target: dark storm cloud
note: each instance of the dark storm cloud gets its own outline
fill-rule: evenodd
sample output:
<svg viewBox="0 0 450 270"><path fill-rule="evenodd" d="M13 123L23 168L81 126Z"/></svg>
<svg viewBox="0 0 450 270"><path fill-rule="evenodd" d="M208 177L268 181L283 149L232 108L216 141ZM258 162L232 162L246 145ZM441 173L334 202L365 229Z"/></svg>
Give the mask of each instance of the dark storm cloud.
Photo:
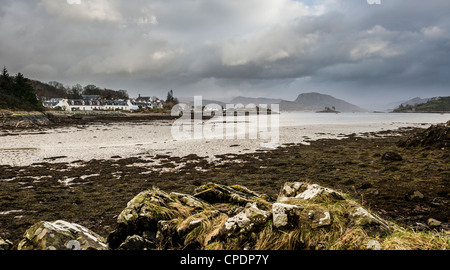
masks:
<svg viewBox="0 0 450 270"><path fill-rule="evenodd" d="M210 98L237 95L277 96L293 100L300 92L319 91L360 103L380 97L392 99L443 95L448 93L450 73L450 20L447 15L450 5L448 0L420 1L382 0L382 5L368 5L366 0L292 1L288 0L246 1L212 0L190 1L161 1L80 0L80 5L68 4L67 0L15 1L3 0L0 6L0 64L8 67L12 73L23 72L28 76L46 81L57 80L69 84L81 83L128 90L133 95L140 93L163 95L171 88L180 96L202 94Z"/></svg>

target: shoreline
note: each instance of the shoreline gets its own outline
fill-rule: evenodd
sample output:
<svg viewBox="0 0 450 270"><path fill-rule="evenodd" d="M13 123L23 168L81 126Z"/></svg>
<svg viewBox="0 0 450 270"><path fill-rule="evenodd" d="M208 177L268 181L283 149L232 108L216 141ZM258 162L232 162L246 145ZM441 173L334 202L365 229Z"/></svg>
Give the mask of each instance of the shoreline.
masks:
<svg viewBox="0 0 450 270"><path fill-rule="evenodd" d="M324 185L348 193L356 200L369 207L382 217L419 229L432 230L426 225L429 217L442 222L441 228L449 230L448 214L450 189L448 184L450 156L448 150L434 149L428 147L404 148L397 146L398 140L424 130L415 128L380 132L362 137L353 135L340 139L323 139L311 141L310 145L296 144L286 145L276 149L249 153L216 155L214 160L194 154L178 157L163 154L145 155L123 158L118 155L107 159L67 162L41 162L28 167L0 165L3 175L0 181L1 202L0 207L0 237L16 243L28 227L39 221L63 219L80 224L105 236L112 230L117 216L131 198L140 192L155 187L170 191L189 193L197 186L211 182L233 185L238 184L259 192L275 197L283 183L302 180ZM382 160L383 154L390 151L396 152L403 157L402 161L386 162ZM416 190L422 195L415 199Z"/></svg>
<svg viewBox="0 0 450 270"><path fill-rule="evenodd" d="M12 166L30 165L47 161L62 162L71 162L79 160L106 159L116 156L126 158L138 155L167 155L181 157L194 153L214 159L214 155L252 153L294 143L308 144L312 141L329 138L338 139L346 138L349 134L359 136L380 136L381 132L394 132L398 129L425 128L441 120L449 121L447 117L433 118L429 115L424 115L412 118L397 115L387 118L381 117L377 114L345 114L326 116L314 113L285 113L280 118L280 124L279 135L259 133L256 139L250 137L249 129L245 129L245 135L241 131L233 136L245 136L228 139L228 124L237 125L244 123L243 119L236 118L234 123L227 123L222 139L192 138L187 139L174 137L172 131L174 119L167 118L167 115L136 115L129 117L115 117L112 122L110 118L94 117L83 120L78 120L58 117L71 124L65 124L36 128L5 130L0 130L0 164L8 164ZM221 123L220 119L215 118L210 121L203 119L204 123L214 124ZM279 145L270 144L272 136L279 136ZM161 118L170 120L155 120ZM192 129L192 125L187 129Z"/></svg>

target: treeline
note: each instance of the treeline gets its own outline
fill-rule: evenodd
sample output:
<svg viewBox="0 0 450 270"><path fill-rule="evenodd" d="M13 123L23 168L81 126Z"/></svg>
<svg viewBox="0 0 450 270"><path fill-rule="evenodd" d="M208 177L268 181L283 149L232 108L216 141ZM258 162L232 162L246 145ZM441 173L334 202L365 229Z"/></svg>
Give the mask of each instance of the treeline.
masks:
<svg viewBox="0 0 450 270"><path fill-rule="evenodd" d="M103 89L94 85L90 85L84 86L77 84L73 86L66 86L61 83L56 81L52 81L47 84L37 81L33 81L32 84L36 90L39 97L48 99L55 98L82 99L82 95L97 95L104 99L129 99L129 96L126 90L115 90L103 88Z"/></svg>
<svg viewBox="0 0 450 270"><path fill-rule="evenodd" d="M10 75L6 67L4 67L1 75L0 76L0 109L20 110L31 111L45 111L41 101L48 100L52 98L82 99L82 95L97 95L104 99L129 99L129 96L126 90L115 90L103 88L103 89L94 85L83 86L79 84L72 86L68 86L56 81L52 81L48 83L44 83L39 81L26 78L22 73L18 73L15 77Z"/></svg>
<svg viewBox="0 0 450 270"><path fill-rule="evenodd" d="M443 97L433 98L428 101L428 102L420 104L414 105L401 105L393 111L398 113L405 112L450 112L450 96L448 97Z"/></svg>
<svg viewBox="0 0 450 270"><path fill-rule="evenodd" d="M38 100L36 91L30 83L29 79L25 78L23 74L19 73L15 76L10 76L5 66L0 77L0 109L20 110L29 111L45 111L41 101Z"/></svg>

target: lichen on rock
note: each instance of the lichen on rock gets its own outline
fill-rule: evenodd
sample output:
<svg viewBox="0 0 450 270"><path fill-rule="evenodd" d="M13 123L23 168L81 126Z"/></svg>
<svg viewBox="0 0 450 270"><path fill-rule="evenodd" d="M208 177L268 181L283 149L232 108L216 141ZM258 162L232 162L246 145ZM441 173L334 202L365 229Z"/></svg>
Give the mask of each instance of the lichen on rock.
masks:
<svg viewBox="0 0 450 270"><path fill-rule="evenodd" d="M106 241L100 236L88 229L78 224L66 222L67 221L57 220L59 221L51 222L43 221L36 224L31 227L25 232L23 240L18 244L18 250L92 250L90 249L99 250L103 250L107 249Z"/></svg>

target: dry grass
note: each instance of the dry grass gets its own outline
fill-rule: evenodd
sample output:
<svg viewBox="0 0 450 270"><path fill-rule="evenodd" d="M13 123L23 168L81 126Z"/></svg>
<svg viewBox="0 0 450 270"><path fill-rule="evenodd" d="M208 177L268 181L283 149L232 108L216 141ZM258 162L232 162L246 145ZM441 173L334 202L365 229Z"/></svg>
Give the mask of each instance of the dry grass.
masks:
<svg viewBox="0 0 450 270"><path fill-rule="evenodd" d="M397 231L393 233L384 239L381 244L383 250L450 250L450 237L441 233L425 232L416 232L409 230L403 231Z"/></svg>
<svg viewBox="0 0 450 270"><path fill-rule="evenodd" d="M211 214L211 211L205 211L201 213L190 217L185 220L178 228L183 229L187 229L192 221L198 221L201 223L198 225L186 235L185 240L185 245L191 241L195 240L202 244L202 246L206 246L211 239L213 237L218 234L220 229L229 217L222 213L217 215Z"/></svg>

